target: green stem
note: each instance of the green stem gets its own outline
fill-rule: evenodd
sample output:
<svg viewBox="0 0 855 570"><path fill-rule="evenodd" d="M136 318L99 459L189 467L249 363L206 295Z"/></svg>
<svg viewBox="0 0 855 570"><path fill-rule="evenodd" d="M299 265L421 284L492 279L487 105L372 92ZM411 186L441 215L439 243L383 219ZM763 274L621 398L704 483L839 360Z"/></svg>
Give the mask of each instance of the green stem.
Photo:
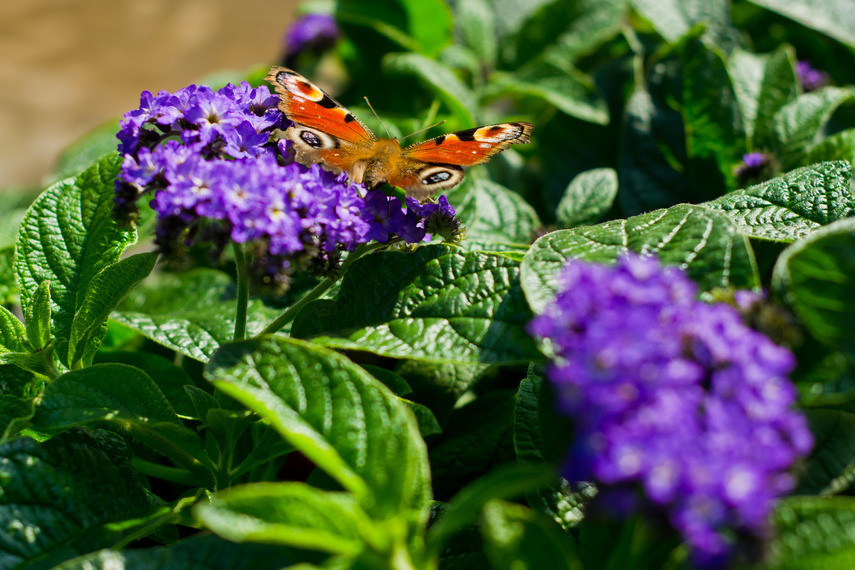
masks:
<svg viewBox="0 0 855 570"><path fill-rule="evenodd" d="M186 469L180 469L166 466L147 461L138 457L132 457L132 463L137 471L145 475L159 478L165 480L190 486L198 486L199 478L190 471Z"/></svg>
<svg viewBox="0 0 855 570"><path fill-rule="evenodd" d="M244 339L246 335L247 312L249 295L249 278L247 262L242 245L237 243L233 243L233 247L237 272L237 304L235 316L234 341L239 341Z"/></svg>
<svg viewBox="0 0 855 570"><path fill-rule="evenodd" d="M395 240L388 243L374 243L370 245L363 244L359 246L346 258L337 274L326 278L322 281L312 290L293 305L287 309L266 327L260 332L258 336L275 333L291 322L305 305L319 298L327 291L344 275L351 264L357 259L363 255L374 250L389 246L399 240Z"/></svg>

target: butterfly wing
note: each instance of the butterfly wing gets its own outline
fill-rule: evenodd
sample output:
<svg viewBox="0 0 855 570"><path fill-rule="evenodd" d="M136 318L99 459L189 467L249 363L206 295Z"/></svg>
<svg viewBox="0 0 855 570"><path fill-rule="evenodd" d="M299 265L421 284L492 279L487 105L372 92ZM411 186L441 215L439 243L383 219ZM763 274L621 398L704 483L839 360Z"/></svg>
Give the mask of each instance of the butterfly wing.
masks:
<svg viewBox="0 0 855 570"><path fill-rule="evenodd" d="M266 78L280 97L279 109L295 124L286 130L285 137L293 142L297 161L304 164L321 163L334 169L346 171L354 179L354 165L360 165L373 154L373 146L376 138L370 130L342 105L300 74L283 67L272 67Z"/></svg>
<svg viewBox="0 0 855 570"><path fill-rule="evenodd" d="M516 122L483 126L440 136L402 149L401 166L389 178L388 183L405 189L409 195L421 199L440 191L452 188L463 180L464 173L461 166L469 166L488 162L492 156L506 149L512 144L529 142L533 125L526 122Z"/></svg>

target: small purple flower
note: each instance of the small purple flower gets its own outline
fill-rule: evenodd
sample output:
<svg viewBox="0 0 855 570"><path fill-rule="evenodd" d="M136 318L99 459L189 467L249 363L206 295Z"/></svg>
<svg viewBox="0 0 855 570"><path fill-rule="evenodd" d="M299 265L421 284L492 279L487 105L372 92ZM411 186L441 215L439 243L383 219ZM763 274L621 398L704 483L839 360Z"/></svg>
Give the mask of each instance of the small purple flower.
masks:
<svg viewBox="0 0 855 570"><path fill-rule="evenodd" d="M766 152L753 152L744 154L742 162L733 169L734 174L742 184L748 181L758 181L761 179L769 178L775 169L775 162L772 156Z"/></svg>
<svg viewBox="0 0 855 570"><path fill-rule="evenodd" d="M569 451L564 474L573 481L596 481L622 490L632 486L665 511L672 525L683 535L697 564L712 567L725 563L731 550L728 529L763 537L774 501L795 486L788 470L811 450L813 440L804 417L791 409L798 395L787 377L796 364L793 355L743 323L737 310L726 304L709 305L696 300L696 286L679 269L662 267L655 259L628 255L611 267L570 260L559 276L559 295L529 325L530 332L542 338L555 356L546 373L555 388L558 410L574 420L577 440Z"/></svg>
<svg viewBox="0 0 855 570"><path fill-rule="evenodd" d="M294 58L298 54L305 51L321 52L334 45L341 35L335 20L332 16L318 13L305 15L292 24L285 33L285 48L289 58Z"/></svg>
<svg viewBox="0 0 855 570"><path fill-rule="evenodd" d="M831 79L826 72L813 68L810 62L805 60L800 60L796 66L796 73L805 93L817 90L829 84Z"/></svg>

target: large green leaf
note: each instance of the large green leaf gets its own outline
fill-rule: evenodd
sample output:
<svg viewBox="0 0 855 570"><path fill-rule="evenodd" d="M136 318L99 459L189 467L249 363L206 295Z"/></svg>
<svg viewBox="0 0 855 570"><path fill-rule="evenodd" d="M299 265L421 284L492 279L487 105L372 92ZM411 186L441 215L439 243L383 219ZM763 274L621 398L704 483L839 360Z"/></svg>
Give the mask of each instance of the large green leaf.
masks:
<svg viewBox="0 0 855 570"><path fill-rule="evenodd" d="M210 478L207 469L211 467L202 443L196 432L183 426L169 403L151 379L141 370L122 364L99 364L66 373L48 384L36 408L32 423L35 428L46 433L55 433L70 427L104 421L108 421L192 471L200 478L200 484Z"/></svg>
<svg viewBox="0 0 855 570"><path fill-rule="evenodd" d="M702 195L714 197L735 186L733 166L740 162L745 136L736 96L721 53L707 46L697 37L682 43L682 107L688 159L686 171L690 186Z"/></svg>
<svg viewBox="0 0 855 570"><path fill-rule="evenodd" d="M532 341L523 329L530 317L519 284L519 268L517 262L504 255L465 251L454 246L423 246L412 252L380 252L360 259L352 265L344 278L339 297L331 309L303 327L294 327L292 334L327 346L372 352L391 357L462 363L501 363L526 361L539 356Z"/></svg>
<svg viewBox="0 0 855 570"><path fill-rule="evenodd" d="M581 570L582 565L576 554L575 542L570 534L563 532L553 521L539 513L523 506L493 499L484 506L481 522L482 534L485 540L487 553L495 570L536 570L546 568L558 570Z"/></svg>
<svg viewBox="0 0 855 570"><path fill-rule="evenodd" d="M140 478L131 466L129 451L120 437L105 431L74 430L54 437L42 443L23 437L0 446L0 568L33 567L48 568L75 556L113 545L138 527L131 520L145 516L154 510Z"/></svg>
<svg viewBox="0 0 855 570"><path fill-rule="evenodd" d="M217 494L211 503L200 503L193 512L208 529L233 542L251 542L283 545L325 552L338 555L353 556L364 547L360 533L371 523L351 494L323 491L303 483L289 482L255 483L230 488Z"/></svg>
<svg viewBox="0 0 855 570"><path fill-rule="evenodd" d="M834 349L841 350L851 358L855 358L855 259L855 219L851 218L835 222L787 248L779 258L774 270L773 286L788 299L805 326L815 338Z"/></svg>
<svg viewBox="0 0 855 570"><path fill-rule="evenodd" d="M771 545L769 567L804 570L812 569L819 570L851 568L855 561L855 537L852 533L852 529L855 524L855 497L816 497L804 496L787 498L780 501L772 518L775 529L775 538Z"/></svg>
<svg viewBox="0 0 855 570"><path fill-rule="evenodd" d="M130 294L115 312L111 313L111 318L137 331L156 342L187 356L205 362L221 344L233 339L236 302L231 279L224 273L210 269L197 269L178 276L159 276L156 280L150 279ZM278 315L278 311L266 308L259 300L251 300L248 310L247 334L252 335L261 331L266 324Z"/></svg>
<svg viewBox="0 0 855 570"><path fill-rule="evenodd" d="M837 108L842 104L852 98L853 92L848 89L829 86L819 90L801 95L784 106L775 115L773 121L777 146L774 150L782 168L786 170L803 164L802 159L818 141L823 127Z"/></svg>
<svg viewBox="0 0 855 570"><path fill-rule="evenodd" d="M49 280L53 306L52 333L55 338L69 338L74 317L81 308L91 281L104 267L118 261L123 251L136 240L136 232L129 228L120 228L112 218L114 179L122 162L116 153L106 157L77 177L57 183L44 192L33 204L22 221L16 249L15 268L23 307L28 307L38 286L45 280Z"/></svg>
<svg viewBox="0 0 855 570"><path fill-rule="evenodd" d="M788 17L805 26L826 34L846 44L851 47L855 47L855 14L852 9L851 3L847 0L751 0L752 2Z"/></svg>
<svg viewBox="0 0 855 570"><path fill-rule="evenodd" d="M488 0L459 0L455 6L456 22L464 39L471 50L477 54L483 64L493 67L496 61L498 50L498 41L496 23L496 15L493 7Z"/></svg>
<svg viewBox="0 0 855 570"><path fill-rule="evenodd" d="M105 549L69 561L59 566L54 570L241 570L250 568L254 570L279 570L306 558L303 552L299 558L284 548L250 543L246 544L236 544L209 533L200 533L189 538L169 545L138 549L116 550Z"/></svg>
<svg viewBox="0 0 855 570"><path fill-rule="evenodd" d="M738 43L738 33L733 27L730 21L730 4L725 0L631 0L632 7L650 21L658 33L670 43L675 43L690 31L696 24L703 24L706 28L704 39L728 51Z"/></svg>
<svg viewBox="0 0 855 570"><path fill-rule="evenodd" d="M109 315L127 293L135 287L152 272L157 261L158 253L150 252L130 256L106 267L93 277L84 294L83 301L73 320L70 333L68 355L69 364L73 367L81 360L89 364L106 331L106 323Z"/></svg>
<svg viewBox="0 0 855 570"><path fill-rule="evenodd" d="M383 67L393 72L415 75L432 87L442 98L463 123L473 125L477 117L478 104L474 94L471 90L454 72L451 68L437 61L416 53L390 54L383 58Z"/></svg>
<svg viewBox="0 0 855 570"><path fill-rule="evenodd" d="M536 231L541 225L536 212L520 195L497 183L479 177L461 191L453 195L453 199L461 199L456 206L458 218L465 229L465 240L462 244L473 249L477 248L490 249L527 248Z"/></svg>
<svg viewBox="0 0 855 570"><path fill-rule="evenodd" d="M404 515L412 519L415 512L424 517L431 491L426 449L411 411L390 391L361 368L335 352L304 342L276 336L260 338L223 346L206 366L206 376L217 388L268 420L286 440L354 495L365 510L374 518L389 518Z"/></svg>
<svg viewBox="0 0 855 570"><path fill-rule="evenodd" d="M597 168L582 173L575 177L566 190L556 209L556 220L563 227L573 227L596 222L612 205L617 195L618 189L618 181L617 174L612 168Z"/></svg>
<svg viewBox="0 0 855 570"><path fill-rule="evenodd" d="M822 226L855 214L855 199L849 189L851 166L848 162L828 162L794 170L782 176L745 189L732 192L716 200L702 205L726 212L737 225L740 232L751 237L777 241L790 242L808 235Z"/></svg>
<svg viewBox="0 0 855 570"><path fill-rule="evenodd" d="M797 97L797 81L794 70L795 56L791 47L783 46L769 54L756 54L737 48L728 58L727 67L739 105L749 149L773 148L774 141L772 129L774 114L783 106Z"/></svg>
<svg viewBox="0 0 855 570"><path fill-rule="evenodd" d="M521 267L521 283L530 306L538 314L555 295L558 272L568 259L580 259L593 262L611 263L620 255L629 251L646 254L655 254L664 264L684 267L691 278L697 281L703 290L730 286L748 289L757 285L758 279L752 250L734 222L721 212L701 206L680 205L623 220L617 220L598 225L558 231L545 235L535 242L526 254Z"/></svg>

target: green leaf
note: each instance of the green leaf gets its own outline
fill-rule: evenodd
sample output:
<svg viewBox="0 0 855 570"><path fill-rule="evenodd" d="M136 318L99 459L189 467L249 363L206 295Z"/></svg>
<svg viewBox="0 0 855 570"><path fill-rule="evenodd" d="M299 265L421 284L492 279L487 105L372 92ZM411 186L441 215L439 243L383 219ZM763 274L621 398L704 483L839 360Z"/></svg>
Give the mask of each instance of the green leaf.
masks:
<svg viewBox="0 0 855 570"><path fill-rule="evenodd" d="M851 164L855 163L855 128L842 131L823 139L818 143L812 147L806 156L802 161L806 164L812 164L820 162L841 160L849 162Z"/></svg>
<svg viewBox="0 0 855 570"><path fill-rule="evenodd" d="M431 409L426 406L413 402L404 398L399 399L412 410L416 418L420 433L423 438L433 435L441 434L443 430Z"/></svg>
<svg viewBox="0 0 855 570"><path fill-rule="evenodd" d="M500 466L514 461L513 439L513 428L514 392L510 390L495 390L483 394L473 401L454 410L444 425L444 435L431 443L430 460L435 495L440 500L447 500L457 491L480 476Z"/></svg>
<svg viewBox="0 0 855 570"><path fill-rule="evenodd" d="M66 373L53 381L47 386L36 408L32 423L35 428L46 433L56 433L70 427L103 421L110 422L193 472L203 481L211 478L207 470L212 468L202 443L196 432L183 426L169 403L151 379L141 370L122 364L100 364Z"/></svg>
<svg viewBox="0 0 855 570"><path fill-rule="evenodd" d="M753 288L758 282L752 250L734 222L721 212L700 206L679 205L674 207L622 220L617 220L598 225L558 231L545 235L535 242L526 254L521 267L521 283L527 299L534 312L538 314L555 295L559 270L568 259L579 259L590 262L611 263L620 255L629 251L649 255L654 254L666 265L675 265L685 268L692 279L698 282L703 291L719 287Z"/></svg>
<svg viewBox="0 0 855 570"><path fill-rule="evenodd" d="M304 552L299 557L280 547L256 544L236 544L209 533L201 533L169 545L138 549L116 550L102 550L68 561L53 570L186 570L190 569L207 570L241 570L249 568L253 570L279 570L286 567L297 568L290 565L306 558Z"/></svg>
<svg viewBox="0 0 855 570"><path fill-rule="evenodd" d="M851 358L855 358L855 297L852 293L855 289L855 219L851 218L838 221L813 233L808 237L788 247L779 258L773 274L773 287L788 299L805 327L816 339L834 349L844 352Z"/></svg>
<svg viewBox="0 0 855 570"><path fill-rule="evenodd" d="M105 431L74 430L54 437L42 443L23 437L0 446L0 568L31 567L49 568L74 556L113 545L137 527L131 520L146 516L154 510L140 478L131 466L130 453L119 436Z"/></svg>
<svg viewBox="0 0 855 570"><path fill-rule="evenodd" d="M724 0L631 0L632 7L651 23L656 31L671 44L676 43L696 25L703 24L705 28L704 39L728 52L739 43L738 31L734 29L730 19L730 3Z"/></svg>
<svg viewBox="0 0 855 570"><path fill-rule="evenodd" d="M605 101L598 92L592 79L581 71L566 65L560 66L550 62L539 62L526 67L513 74L507 73L497 74L485 90L485 97L494 98L505 96L530 96L542 99L568 115L587 122L602 125L609 124L609 112Z"/></svg>
<svg viewBox="0 0 855 570"><path fill-rule="evenodd" d="M457 363L499 363L522 362L539 357L534 344L523 329L530 318L518 281L518 263L503 255L478 252L466 252L455 246L422 246L413 252L379 252L360 259L352 265L343 280L340 294L329 320L316 320L314 330L292 329L292 336L311 337L314 342L332 347L372 352L391 357Z"/></svg>
<svg viewBox="0 0 855 570"><path fill-rule="evenodd" d="M233 338L236 301L231 278L223 272L210 269L196 269L179 275L161 275L156 279L148 279L139 287L130 293L118 309L111 314L112 319L135 330L158 343L187 356L205 362L219 346ZM267 308L258 300L251 300L248 310L247 335L258 334L267 323L278 315L279 311Z"/></svg>
<svg viewBox="0 0 855 570"><path fill-rule="evenodd" d="M11 395L26 399L31 399L37 396L44 386L44 381L35 377L33 373L13 365L0 366L0 394Z"/></svg>
<svg viewBox="0 0 855 570"><path fill-rule="evenodd" d="M496 61L498 50L498 41L495 11L488 0L460 0L456 3L455 10L456 22L466 43L478 56L483 64L493 68Z"/></svg>
<svg viewBox="0 0 855 570"><path fill-rule="evenodd" d="M27 339L27 332L23 323L12 313L4 307L0 306L0 355L8 353L30 352Z"/></svg>
<svg viewBox="0 0 855 570"><path fill-rule="evenodd" d="M855 542L851 530L855 524L855 497L812 497L787 497L779 502L772 518L775 529L774 536L770 551L769 567L804 570L813 569L819 570L851 568L855 560Z"/></svg>
<svg viewBox="0 0 855 570"><path fill-rule="evenodd" d="M275 483L254 483L230 488L217 494L211 504L201 503L194 508L194 514L208 529L232 542L251 542L282 545L325 552L338 555L354 556L365 546L359 532L371 523L351 494L321 491L304 483L279 482Z"/></svg>
<svg viewBox="0 0 855 570"><path fill-rule="evenodd" d="M727 67L739 105L749 149L773 148L774 143L772 118L779 109L797 97L797 80L794 69L795 57L791 46L782 46L770 54L756 54L737 48L728 58Z"/></svg>
<svg viewBox="0 0 855 570"><path fill-rule="evenodd" d="M520 195L497 183L479 177L462 190L453 195L458 218L465 229L465 238L464 245L473 249L495 249L504 250L515 247L525 249L541 224L536 212Z"/></svg>
<svg viewBox="0 0 855 570"><path fill-rule="evenodd" d="M447 5L440 0L376 0L367 3L356 0L338 0L335 5L335 16L339 21L368 27L404 48L410 51L420 52L430 56L436 55L441 49L450 43L453 23L451 13Z"/></svg>
<svg viewBox="0 0 855 570"><path fill-rule="evenodd" d="M719 195L735 186L735 179L732 168L741 161L745 136L736 96L721 53L707 46L697 37L682 43L682 109L688 158L686 173L692 188L702 189L704 194Z"/></svg>
<svg viewBox="0 0 855 570"><path fill-rule="evenodd" d="M556 476L550 467L541 466L511 464L494 470L461 490L450 502L450 506L429 529L427 537L427 548L429 552L437 553L441 552L450 535L474 522L485 503L493 499L509 499L554 482Z"/></svg>
<svg viewBox="0 0 855 570"><path fill-rule="evenodd" d="M563 532L555 523L537 512L522 506L494 499L484 506L481 522L482 534L485 540L486 551L495 570L532 570L546 568L561 570L582 570L582 565L576 554L575 543L571 535Z"/></svg>
<svg viewBox="0 0 855 570"><path fill-rule="evenodd" d="M110 314L118 305L122 298L151 273L159 255L153 251L130 256L106 267L94 276L84 294L83 301L73 320L70 333L68 356L69 363L73 368L82 358L84 365L89 364L106 331L106 322Z"/></svg>
<svg viewBox="0 0 855 570"><path fill-rule="evenodd" d="M803 411L810 423L810 428L815 440L814 448L799 481L798 494L817 494L824 495L841 493L851 488L855 479L855 413L841 410L818 408L808 408Z"/></svg>
<svg viewBox="0 0 855 570"><path fill-rule="evenodd" d="M463 124L474 125L477 115L478 103L470 88L456 75L452 69L437 61L416 53L393 53L385 56L382 61L383 68L393 72L415 75L432 87L460 120Z"/></svg>
<svg viewBox="0 0 855 570"><path fill-rule="evenodd" d="M618 189L618 181L617 174L612 168L597 168L582 173L576 176L568 186L556 210L556 220L563 227L572 227L594 223L610 209L617 195Z"/></svg>
<svg viewBox="0 0 855 570"><path fill-rule="evenodd" d="M396 0L405 11L409 33L419 44L423 53L430 56L435 56L452 41L452 29L454 24L451 12L446 2L442 0Z"/></svg>
<svg viewBox="0 0 855 570"><path fill-rule="evenodd" d="M39 350L45 347L51 338L50 329L52 306L51 308L50 281L46 280L40 284L32 298L31 302L24 311L27 337L33 350Z"/></svg>
<svg viewBox="0 0 855 570"><path fill-rule="evenodd" d="M17 304L15 298L18 293L17 285L15 281L14 262L15 253L14 246L0 248L0 305L6 305Z"/></svg>
<svg viewBox="0 0 855 570"><path fill-rule="evenodd" d="M57 159L54 171L50 176L51 183L70 177L78 175L108 154L116 150L118 143L116 135L120 131L120 126L117 120L112 120L93 129L64 149Z"/></svg>
<svg viewBox="0 0 855 570"><path fill-rule="evenodd" d="M217 388L269 421L288 442L352 493L372 518L390 518L411 511L425 514L430 492L427 452L412 413L394 394L359 367L337 353L300 341L279 337L263 337L223 346L206 366L206 376Z"/></svg>
<svg viewBox="0 0 855 570"><path fill-rule="evenodd" d="M801 95L780 109L773 118L775 137L778 143L775 153L782 169L787 170L803 164L803 158L817 142L824 126L836 109L842 104L852 98L852 90L829 86L816 91Z"/></svg>
<svg viewBox="0 0 855 570"><path fill-rule="evenodd" d="M117 154L111 154L75 178L60 182L47 189L31 206L21 224L15 261L15 270L20 290L22 306L26 309L31 305L38 286L46 280L50 281L50 289L53 308L51 331L53 338L69 339L73 318L80 309L93 277L106 266L117 262L124 249L136 241L136 232L129 228L119 228L111 216L113 205L113 183L122 162ZM65 354L59 354L61 360L65 359Z"/></svg>
<svg viewBox="0 0 855 570"><path fill-rule="evenodd" d="M830 162L801 168L788 172L782 176L745 189L732 192L712 202L706 202L703 206L723 211L736 223L740 232L751 237L784 242L791 242L806 236L823 226L843 218L855 215L855 200L849 189L851 166L845 162Z"/></svg>
<svg viewBox="0 0 855 570"><path fill-rule="evenodd" d="M853 13L851 4L846 0L750 0L755 4L759 5L790 18L803 25L823 33L842 42L850 47L855 47L855 17Z"/></svg>

